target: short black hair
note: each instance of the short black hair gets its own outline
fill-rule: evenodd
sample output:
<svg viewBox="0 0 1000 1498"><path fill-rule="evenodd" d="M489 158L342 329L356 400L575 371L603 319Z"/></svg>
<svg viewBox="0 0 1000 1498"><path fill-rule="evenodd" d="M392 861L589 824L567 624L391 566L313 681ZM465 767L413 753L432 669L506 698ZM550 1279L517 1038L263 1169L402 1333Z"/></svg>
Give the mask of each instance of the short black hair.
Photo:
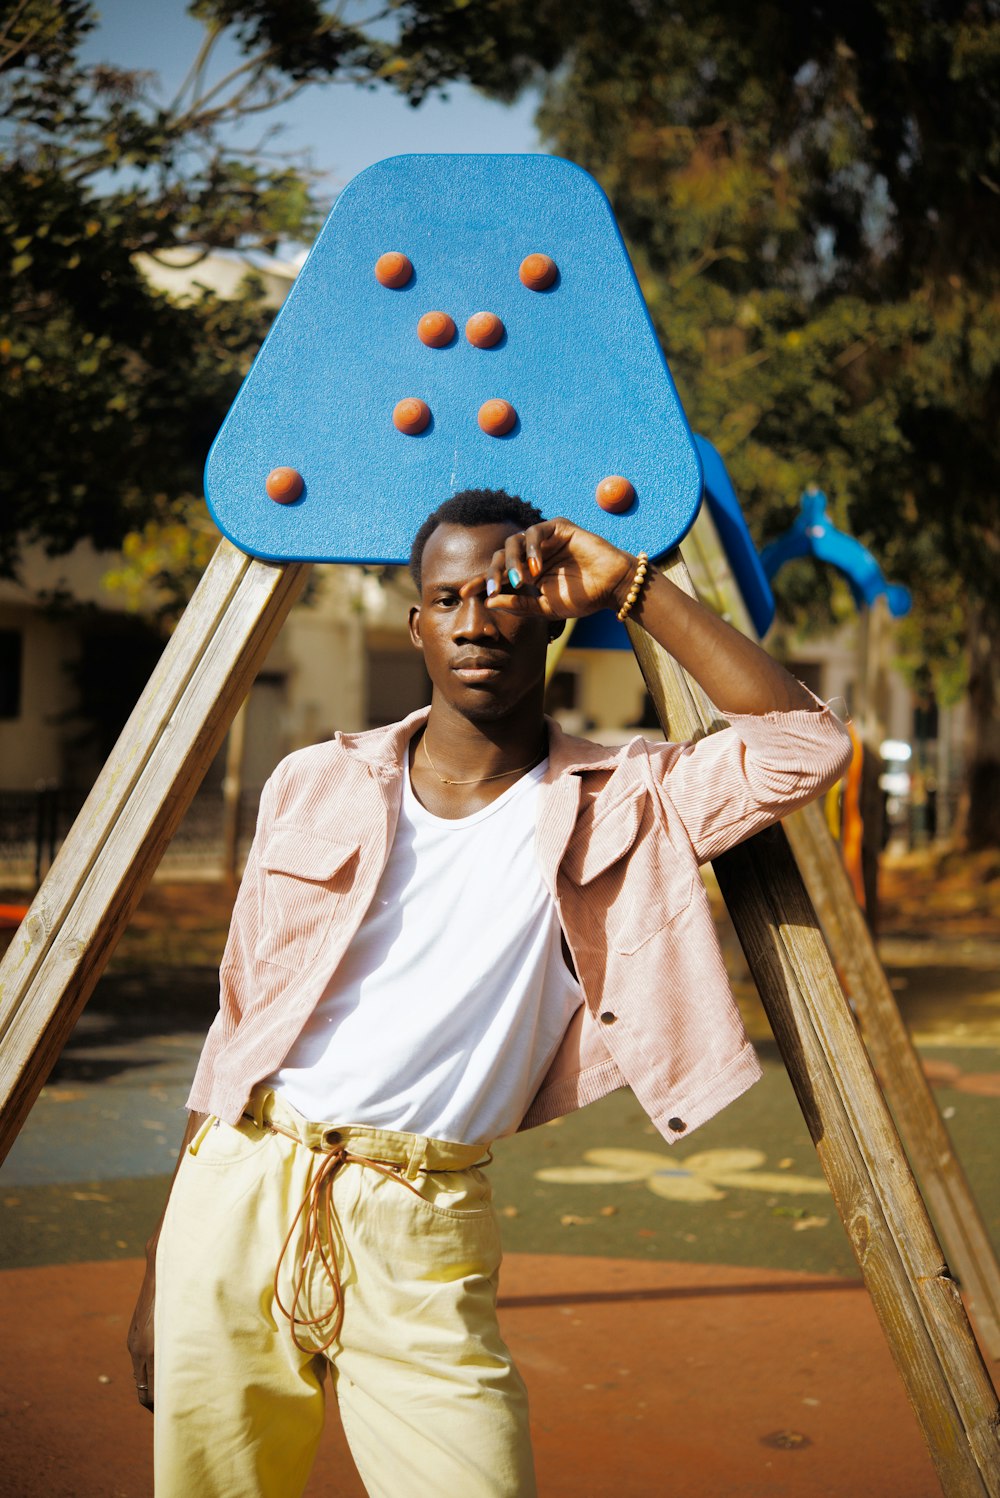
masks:
<svg viewBox="0 0 1000 1498"><path fill-rule="evenodd" d="M472 527L509 521L523 530L543 519L542 513L532 504L503 490L485 489L469 489L460 492L445 501L425 519L414 538L409 559L409 570L419 593L421 587L422 559L426 543L435 530L442 524L454 524Z"/></svg>

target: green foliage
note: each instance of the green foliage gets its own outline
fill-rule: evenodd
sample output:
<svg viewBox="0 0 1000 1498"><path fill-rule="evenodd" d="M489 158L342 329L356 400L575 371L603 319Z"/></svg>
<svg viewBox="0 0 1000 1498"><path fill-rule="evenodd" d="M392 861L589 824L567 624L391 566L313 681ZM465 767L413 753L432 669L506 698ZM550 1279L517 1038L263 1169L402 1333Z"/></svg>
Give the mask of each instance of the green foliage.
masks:
<svg viewBox="0 0 1000 1498"><path fill-rule="evenodd" d="M511 101L528 85L540 82L558 68L577 35L577 7L554 0L440 0L397 0L393 10L399 24L399 56L391 65L395 82L415 104L451 79L465 79L500 100Z"/></svg>
<svg viewBox="0 0 1000 1498"><path fill-rule="evenodd" d="M238 300L225 303L207 293L181 308L150 286L135 259L184 245L195 259L210 249L273 244L280 234L308 233L317 220L302 174L288 167L232 159L214 134L205 110L163 110L151 100L148 75L80 66L76 52L95 20L89 4L29 0L13 7L0 42L0 96L5 124L0 212L0 449L3 453L0 572L12 573L24 539L41 539L54 552L68 549L83 536L106 548L179 496L198 494L204 452L268 323L258 286L248 285Z"/></svg>
<svg viewBox="0 0 1000 1498"><path fill-rule="evenodd" d="M153 73L81 64L79 48L97 23L91 0L11 0L0 19L0 575L15 574L20 548L32 539L59 553L84 538L110 548L131 531L144 538L140 551L155 574L153 533L196 523L204 457L271 316L251 278L237 298L223 302L207 292L179 306L149 284L140 259L182 250L194 267L206 253L273 249L282 241L311 239L322 219L313 177L303 163L278 156L267 128L257 149L233 149L229 127L259 115L265 122L307 84L335 82L394 88L414 101L466 69L465 51L491 83L505 70L520 81L534 64L516 62L517 44L499 56L467 31L472 8L438 3L402 3L357 26L344 18L352 9L312 0L195 0L188 9L203 25L203 42L174 101L159 102ZM220 52L238 59L221 77ZM193 536L190 557L202 554Z"/></svg>
<svg viewBox="0 0 1000 1498"><path fill-rule="evenodd" d="M908 634L915 669L929 660L954 692L956 644L964 630L962 599L979 598L1000 618L1000 514L996 494L1000 436L1000 9L996 4L933 0L912 7L879 0L797 7L677 0L669 8L608 1L576 10L577 37L547 95L539 121L553 147L591 169L611 195L692 422L721 447L760 543L790 523L802 488L815 481L829 493L835 518L873 547L888 575L912 586L921 628ZM831 590L804 588L799 581L798 613L827 616Z"/></svg>
<svg viewBox="0 0 1000 1498"><path fill-rule="evenodd" d="M909 584L917 602L904 650L915 677L933 672L942 696L958 692L973 623L979 639L1000 633L1000 509L996 500L1000 405L1000 12L999 0L814 0L806 7L740 0L532 0L398 0L366 23L321 0L195 0L189 8L204 26L204 42L177 100L159 105L146 74L80 65L79 45L95 22L89 0L13 0L0 24L0 159L0 449L3 453L0 570L11 571L25 535L60 550L86 534L106 546L135 531L135 565L157 583L195 563L204 540L192 535L181 567L177 551L206 448L268 321L256 289L227 304L207 294L180 308L153 290L136 267L136 255L274 247L280 239L309 236L319 219L308 172L268 150L236 153L225 145L229 124L273 111L307 83L339 81L396 89L414 102L460 77L503 99L544 80L541 126L553 148L591 170L611 195L691 419L724 453L759 543L768 540L793 518L801 489L815 481L828 492L834 518L872 546L889 577ZM786 605L799 619L829 618L838 608L836 590L815 571L783 582ZM979 716L1000 715L1000 684L977 665L973 696ZM220 42L235 41L240 62L217 80Z"/></svg>
<svg viewBox="0 0 1000 1498"><path fill-rule="evenodd" d="M590 169L611 195L691 420L723 451L759 543L769 540L793 519L801 489L815 482L828 493L834 519L870 545L890 578L909 584L916 604L902 636L904 664L923 691L932 679L940 701L953 702L967 686L971 716L969 837L1000 842L1000 672L993 643L1000 632L1000 75L1000 6L996 0L855 0L812 0L809 7L722 0L673 0L669 8L639 0L579 0L565 59L549 85L539 121L552 147ZM782 573L779 605L801 623L825 623L837 614L837 591L819 568Z"/></svg>

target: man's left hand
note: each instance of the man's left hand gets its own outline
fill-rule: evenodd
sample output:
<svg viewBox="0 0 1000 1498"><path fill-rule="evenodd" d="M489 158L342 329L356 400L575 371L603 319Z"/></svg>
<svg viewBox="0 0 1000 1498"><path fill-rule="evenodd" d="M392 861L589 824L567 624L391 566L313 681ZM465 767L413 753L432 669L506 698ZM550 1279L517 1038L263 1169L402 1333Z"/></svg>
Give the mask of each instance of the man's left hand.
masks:
<svg viewBox="0 0 1000 1498"><path fill-rule="evenodd" d="M486 575L468 580L460 591L464 598L486 587L488 608L521 616L561 620L586 616L606 607L619 608L636 570L637 558L564 518L543 521L509 537L503 549L496 551Z"/></svg>

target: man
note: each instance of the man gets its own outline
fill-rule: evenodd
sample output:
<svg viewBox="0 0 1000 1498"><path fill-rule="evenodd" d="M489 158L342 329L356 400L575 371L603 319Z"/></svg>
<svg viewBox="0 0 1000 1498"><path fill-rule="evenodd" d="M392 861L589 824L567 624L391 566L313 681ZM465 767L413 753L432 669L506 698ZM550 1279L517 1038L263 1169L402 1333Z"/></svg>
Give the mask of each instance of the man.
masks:
<svg viewBox="0 0 1000 1498"><path fill-rule="evenodd" d="M152 1406L152 1305L156 1271L155 1457L158 1497L292 1498L304 1488L322 1424L323 1376L329 1366L349 1443L369 1493L388 1498L526 1498L535 1492L524 1389L496 1326L495 1295L501 1248L482 1165L490 1140L565 1113L628 1083L668 1141L685 1135L760 1076L727 983L697 866L827 788L846 768L850 742L835 717L766 654L633 555L500 491L469 491L442 504L417 534L410 563L420 595L409 625L432 682L431 706L388 728L343 736L288 757L268 783L222 966L222 1000L196 1075L182 1155L129 1337L140 1400ZM617 751L566 736L543 716L545 650L564 621L608 607L632 616L696 678L733 726L692 746L633 742Z"/></svg>

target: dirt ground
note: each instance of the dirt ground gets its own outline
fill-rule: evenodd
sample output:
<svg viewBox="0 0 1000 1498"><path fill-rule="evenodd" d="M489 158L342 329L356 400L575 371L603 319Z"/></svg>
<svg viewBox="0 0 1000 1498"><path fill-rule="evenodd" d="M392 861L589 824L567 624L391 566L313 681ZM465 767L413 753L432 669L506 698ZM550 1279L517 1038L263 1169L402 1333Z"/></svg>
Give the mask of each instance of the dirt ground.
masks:
<svg viewBox="0 0 1000 1498"><path fill-rule="evenodd" d="M955 849L929 849L883 859L880 876L880 929L883 935L901 937L932 937L939 941L1000 941L1000 849L969 854Z"/></svg>

